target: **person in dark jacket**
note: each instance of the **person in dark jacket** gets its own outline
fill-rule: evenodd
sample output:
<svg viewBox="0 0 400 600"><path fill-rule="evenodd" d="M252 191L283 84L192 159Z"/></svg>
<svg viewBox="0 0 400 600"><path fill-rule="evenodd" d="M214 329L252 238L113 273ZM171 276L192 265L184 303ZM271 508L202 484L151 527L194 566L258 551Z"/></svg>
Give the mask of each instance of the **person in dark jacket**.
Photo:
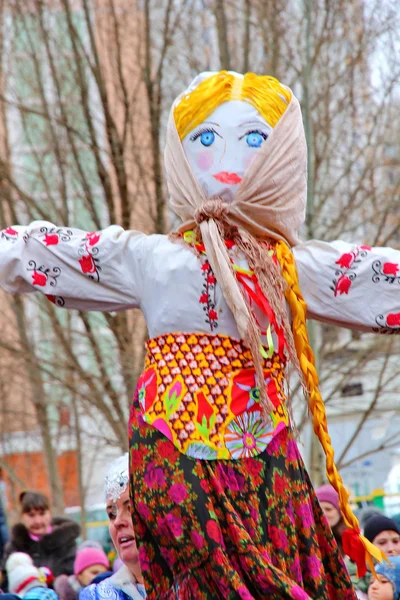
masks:
<svg viewBox="0 0 400 600"><path fill-rule="evenodd" d="M2 501L0 496L0 561L2 560L5 546L9 538L8 530L7 521L3 507Z"/></svg>
<svg viewBox="0 0 400 600"><path fill-rule="evenodd" d="M9 556L15 552L23 552L32 557L35 567L48 567L55 577L62 574L71 575L74 571L74 563L76 551L76 541L80 533L80 527L76 522L65 518L52 518L49 501L46 496L37 492L27 491L20 494L21 516L21 522L16 524L11 530L10 539L4 550L3 565Z"/></svg>

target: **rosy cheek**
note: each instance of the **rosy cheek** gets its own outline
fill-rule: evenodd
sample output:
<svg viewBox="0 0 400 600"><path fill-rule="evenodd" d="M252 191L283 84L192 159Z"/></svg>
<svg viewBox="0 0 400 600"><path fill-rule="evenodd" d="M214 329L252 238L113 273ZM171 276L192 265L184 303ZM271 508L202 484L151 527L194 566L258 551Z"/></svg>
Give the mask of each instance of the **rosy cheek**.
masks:
<svg viewBox="0 0 400 600"><path fill-rule="evenodd" d="M214 160L214 158L213 151L209 150L205 150L201 152L199 152L196 156L196 163L199 169L203 171L207 171L208 170L212 167Z"/></svg>

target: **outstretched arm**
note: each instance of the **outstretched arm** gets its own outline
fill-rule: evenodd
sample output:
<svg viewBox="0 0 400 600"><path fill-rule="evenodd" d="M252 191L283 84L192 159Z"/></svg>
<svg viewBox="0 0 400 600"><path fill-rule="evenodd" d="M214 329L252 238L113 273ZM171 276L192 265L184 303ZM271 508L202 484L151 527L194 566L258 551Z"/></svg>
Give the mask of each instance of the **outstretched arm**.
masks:
<svg viewBox="0 0 400 600"><path fill-rule="evenodd" d="M297 246L293 249L302 293L308 308L308 317L314 319L362 331L373 331L383 333L400 333L400 251L389 248L350 244L340 241L330 243L313 240Z"/></svg>
<svg viewBox="0 0 400 600"><path fill-rule="evenodd" d="M79 229L59 227L44 221L36 221L25 227L21 226L9 227L0 232L0 286L8 292L17 293L40 291L58 305L83 310L113 311L136 307L140 305L144 263L148 236L137 231L126 231L117 226L111 226L100 232L87 232Z"/></svg>

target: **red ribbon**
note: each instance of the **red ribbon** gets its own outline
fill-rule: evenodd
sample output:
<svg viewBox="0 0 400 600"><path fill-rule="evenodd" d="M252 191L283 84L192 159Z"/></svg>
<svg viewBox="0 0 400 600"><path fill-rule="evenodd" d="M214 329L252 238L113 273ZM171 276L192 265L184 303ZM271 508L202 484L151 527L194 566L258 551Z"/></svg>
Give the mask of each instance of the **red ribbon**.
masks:
<svg viewBox="0 0 400 600"><path fill-rule="evenodd" d="M342 544L344 553L349 556L352 561L356 563L358 577L364 577L367 572L366 559L366 550L360 538L360 530L347 529L343 532L342 539Z"/></svg>
<svg viewBox="0 0 400 600"><path fill-rule="evenodd" d="M284 361L284 349L286 342L283 329L277 325L276 317L268 301L265 297L255 274L249 275L236 271L235 274L238 281L247 293L250 298L268 318L268 320L274 329L278 339L278 351L280 356ZM255 288L254 290L247 284L246 279L247 279L253 282Z"/></svg>

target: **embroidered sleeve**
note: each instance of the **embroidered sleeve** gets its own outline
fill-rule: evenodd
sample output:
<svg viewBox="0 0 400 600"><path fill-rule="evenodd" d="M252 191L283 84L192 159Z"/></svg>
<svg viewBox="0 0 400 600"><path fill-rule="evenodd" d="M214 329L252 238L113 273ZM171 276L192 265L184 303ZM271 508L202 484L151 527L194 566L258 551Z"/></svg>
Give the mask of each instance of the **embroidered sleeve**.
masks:
<svg viewBox="0 0 400 600"><path fill-rule="evenodd" d="M116 225L97 232L89 232L71 228L60 228L44 221L36 221L25 227L20 226L10 227L0 231L0 286L8 292L17 293L25 293L39 290L57 305L83 310L114 311L140 306L143 279L143 268L148 236L136 231L126 231Z"/></svg>
<svg viewBox="0 0 400 600"><path fill-rule="evenodd" d="M373 331L381 333L400 333L400 251L389 248L379 247L372 248L366 245L353 245L340 241L329 243L318 241L309 241L294 248L293 252L295 257L301 291L308 308L308 317L322 321L362 331Z"/></svg>

